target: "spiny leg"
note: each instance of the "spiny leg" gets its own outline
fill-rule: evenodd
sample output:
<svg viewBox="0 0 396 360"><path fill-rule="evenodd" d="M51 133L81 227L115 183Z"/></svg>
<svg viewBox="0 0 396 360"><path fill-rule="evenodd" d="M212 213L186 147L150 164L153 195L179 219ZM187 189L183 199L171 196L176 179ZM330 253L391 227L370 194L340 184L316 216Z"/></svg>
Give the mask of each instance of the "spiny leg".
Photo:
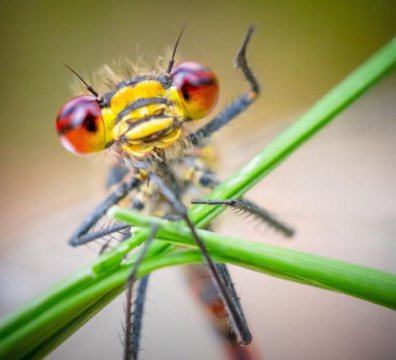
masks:
<svg viewBox="0 0 396 360"><path fill-rule="evenodd" d="M214 329L223 341L224 349L228 355L229 360L234 359L242 360L253 359L249 355L251 347L239 347L238 338L233 329L228 316L226 307L215 282L209 271L208 267L202 264L195 264L186 267L187 272L190 284L196 296L204 307ZM197 153L189 155L183 159L184 166L186 166L183 179L184 183L196 189L203 187L214 187L219 182L215 182L214 176L208 167L210 160L205 158L208 153L205 149L207 145L203 147L203 154ZM219 274L235 302L244 321L246 323L242 307L225 264L215 264ZM168 219L181 220L180 214L172 217L167 216ZM202 185L201 181L206 183Z"/></svg>
<svg viewBox="0 0 396 360"><path fill-rule="evenodd" d="M216 131L227 124L255 101L260 92L260 86L250 67L247 62L246 53L247 46L254 31L254 26L250 26L241 46L237 54L235 62L236 68L241 70L246 79L250 85L250 89L236 99L217 116L213 119L205 126L197 131L189 135L189 139L193 144L197 144L202 139L211 136Z"/></svg>
<svg viewBox="0 0 396 360"><path fill-rule="evenodd" d="M116 223L112 225L111 225L99 230L89 233L84 236L84 243L87 243L114 233L120 232L123 230L129 230L130 226L126 224L120 223Z"/></svg>
<svg viewBox="0 0 396 360"><path fill-rule="evenodd" d="M140 343L142 327L143 326L142 321L144 313L144 309L146 298L147 290L150 274L148 274L141 278L137 286L136 295L134 303L134 308L131 335L132 336L131 343L132 348L131 349L132 358L130 359L136 360L138 359L140 348Z"/></svg>
<svg viewBox="0 0 396 360"><path fill-rule="evenodd" d="M117 223L110 226L104 227L103 226L102 230L91 232L98 235L98 239L102 239L106 242L100 247L99 255L103 254L107 249L111 247L112 240L116 240L118 242L122 242L127 239L131 237L131 230L130 232L131 227L121 223ZM107 232L102 236L100 235L104 233L102 232ZM117 238L114 236L116 233ZM118 235L122 235L120 237Z"/></svg>
<svg viewBox="0 0 396 360"><path fill-rule="evenodd" d="M223 334L225 340L226 349L230 360L257 360L261 357L258 354L257 357L253 351L252 353L252 347L243 347L239 346L237 337L230 327L231 326L227 326L227 332ZM243 322L247 323L240 301L230 274L226 265L227 264L216 264L216 267L225 285L230 293L233 299L237 299L236 304L242 318Z"/></svg>
<svg viewBox="0 0 396 360"><path fill-rule="evenodd" d="M115 224L113 229L103 229L96 232L89 233L89 231L106 213L109 208L117 203L127 196L130 191L136 188L140 185L141 181L137 176L133 176L128 180L123 182L117 186L115 190L108 195L103 202L98 205L83 221L69 240L69 244L74 247L82 245L115 231L120 231L129 227L124 224Z"/></svg>
<svg viewBox="0 0 396 360"><path fill-rule="evenodd" d="M223 350L226 354L226 359L231 360L256 360L261 359L259 353L255 350L254 346L240 347L236 334L232 331L225 306L218 289L207 267L203 264L195 264L186 267L186 272L188 283L195 296L203 306L212 326L221 340L223 346ZM224 264L216 264L216 267L230 292L237 298L236 292L226 265Z"/></svg>
<svg viewBox="0 0 396 360"><path fill-rule="evenodd" d="M106 180L106 188L110 189L116 186L121 183L126 175L131 171L126 165L124 161L120 158L113 159L113 163L108 172ZM112 237L113 233L122 234L122 238L118 241L123 241L131 236L130 227L128 224L117 223L102 229L103 233L99 231L95 230L90 232L92 239L91 241L98 239L103 238L108 235ZM104 242L101 248L99 254L104 253L110 246L111 240Z"/></svg>
<svg viewBox="0 0 396 360"><path fill-rule="evenodd" d="M288 225L280 221L272 214L265 209L259 206L253 202L249 200L243 199L241 200L232 199L220 200L192 200L191 203L194 204L219 205L228 206L232 208L242 212L246 212L255 216L266 223L270 226L284 235L290 237L294 235L294 229Z"/></svg>
<svg viewBox="0 0 396 360"><path fill-rule="evenodd" d="M144 309L145 300L149 278L149 275L146 275L140 279L137 288L136 296L134 304L132 300L133 288L136 278L137 271L139 266L143 260L151 244L154 239L158 229L158 225L153 225L149 235L138 254L137 257L127 281L126 304L126 315L124 334L124 360L137 360L139 352L142 324L142 320ZM134 311L131 310L134 305Z"/></svg>
<svg viewBox="0 0 396 360"><path fill-rule="evenodd" d="M241 199L211 200L192 200L191 204L219 205L228 206L240 212L248 213L254 216L264 222L272 228L280 232L285 236L290 237L294 235L294 229L289 225L281 221L274 215L264 208L258 205L254 202L243 197ZM194 163L194 159L190 159L190 161L193 165L191 171L190 171L192 179L201 186L210 189L214 188L221 183L207 167L199 167Z"/></svg>
<svg viewBox="0 0 396 360"><path fill-rule="evenodd" d="M242 310L238 304L239 298L231 291L230 291L218 271L215 264L211 259L205 246L202 240L197 233L194 225L189 218L187 213L187 209L184 205L173 192L156 173L150 173L150 179L161 193L169 202L177 213L181 215L181 216L187 224L205 260L217 286L228 311L229 317L241 345L246 345L251 342L252 338L243 313Z"/></svg>
<svg viewBox="0 0 396 360"><path fill-rule="evenodd" d="M130 170L131 169L126 166L125 162L120 159L115 159L107 174L106 181L106 187L107 189L111 189L112 187L117 185L122 182L122 181L130 171Z"/></svg>
<svg viewBox="0 0 396 360"><path fill-rule="evenodd" d="M223 281L232 298L238 298L235 288L228 270L227 266L224 264L216 264L216 267L219 273L219 274ZM239 301L237 301L236 304L238 311L241 315L243 322L247 323L246 322L246 319L241 305Z"/></svg>

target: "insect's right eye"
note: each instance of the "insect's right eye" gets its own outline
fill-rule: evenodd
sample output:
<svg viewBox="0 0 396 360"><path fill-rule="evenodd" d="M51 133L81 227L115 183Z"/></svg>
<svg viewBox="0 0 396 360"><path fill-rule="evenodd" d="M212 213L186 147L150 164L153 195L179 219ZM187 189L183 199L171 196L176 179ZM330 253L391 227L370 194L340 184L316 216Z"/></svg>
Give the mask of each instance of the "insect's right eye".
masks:
<svg viewBox="0 0 396 360"><path fill-rule="evenodd" d="M67 102L59 111L56 122L56 129L61 141L62 145L69 151L76 154L87 154L103 150L106 146L104 121L103 121L101 109L95 97L91 96L78 96Z"/></svg>
<svg viewBox="0 0 396 360"><path fill-rule="evenodd" d="M219 92L219 88L217 79L213 71L199 63L190 61L188 62L183 62L175 66L171 73L173 82L179 93L188 116L192 119L201 119L210 113L216 104Z"/></svg>

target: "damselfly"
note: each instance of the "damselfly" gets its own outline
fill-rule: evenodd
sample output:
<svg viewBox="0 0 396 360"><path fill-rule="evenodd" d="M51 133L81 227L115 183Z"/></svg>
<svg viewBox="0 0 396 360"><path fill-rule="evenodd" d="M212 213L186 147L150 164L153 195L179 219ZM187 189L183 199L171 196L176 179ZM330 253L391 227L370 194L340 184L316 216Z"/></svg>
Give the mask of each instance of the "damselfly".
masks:
<svg viewBox="0 0 396 360"><path fill-rule="evenodd" d="M191 198L215 186L219 182L213 172L208 139L214 133L227 124L256 100L260 90L259 84L246 60L246 50L254 29L250 27L236 56L236 65L251 87L204 126L196 130L191 125L209 114L217 102L219 90L218 80L212 70L201 64L191 61L175 64L175 56L181 35L178 39L166 68L161 70L135 73L131 67L124 77L108 69L104 86L92 86L73 70L90 94L80 95L67 102L60 111L55 125L63 146L75 154L88 154L105 150L111 153L114 164L109 172L108 186L114 190L87 216L68 242L76 247L120 231L127 236L130 227L119 222L98 230L96 226L112 205L122 202L137 211L145 211L152 215L185 221L202 253L207 266L194 266L189 269L189 277L199 298L208 308L214 327L222 338L229 359L252 359L258 357L242 346L249 344L252 338L246 319L226 266L213 262L188 216L186 205ZM139 258L131 272L127 286L128 305L126 311L125 358L138 358L143 309L149 275L139 281L132 311L132 289L137 269L157 231L157 227L153 226L148 238L141 248ZM229 206L237 210L253 214L288 236L292 235L292 230L253 202L242 198L223 201L195 201L204 204ZM104 243L103 252L108 244Z"/></svg>

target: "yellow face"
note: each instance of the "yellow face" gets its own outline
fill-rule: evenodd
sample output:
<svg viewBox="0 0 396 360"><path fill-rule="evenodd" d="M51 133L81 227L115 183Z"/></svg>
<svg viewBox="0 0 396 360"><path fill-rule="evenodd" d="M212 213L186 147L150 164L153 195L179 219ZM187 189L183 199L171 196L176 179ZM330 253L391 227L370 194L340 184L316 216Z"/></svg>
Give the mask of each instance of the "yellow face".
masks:
<svg viewBox="0 0 396 360"><path fill-rule="evenodd" d="M182 105L181 100L175 87L170 86L167 90L159 81L153 80L144 80L133 86L125 86L114 93L110 100L110 106L102 108L102 114L105 124L108 124L108 131L113 140L120 143L122 150L134 157L140 158L152 152L154 148L163 149L171 146L180 138L182 125L188 118Z"/></svg>
<svg viewBox="0 0 396 360"><path fill-rule="evenodd" d="M117 84L115 90L96 98L92 96L82 96L72 99L60 110L57 120L57 130L63 145L69 150L78 154L86 154L102 150L117 143L117 150L134 158L140 158L152 155L155 151L170 148L183 136L182 127L185 122L200 119L207 115L213 108L217 101L218 95L218 85L216 77L210 69L194 62L184 62L174 67L171 73L158 76L142 76Z"/></svg>

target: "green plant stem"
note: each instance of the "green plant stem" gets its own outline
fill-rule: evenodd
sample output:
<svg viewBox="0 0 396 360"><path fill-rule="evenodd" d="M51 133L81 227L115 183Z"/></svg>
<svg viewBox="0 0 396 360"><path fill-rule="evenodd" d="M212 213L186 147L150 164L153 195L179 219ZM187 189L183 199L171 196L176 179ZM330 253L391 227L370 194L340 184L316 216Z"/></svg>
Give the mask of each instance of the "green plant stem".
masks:
<svg viewBox="0 0 396 360"><path fill-rule="evenodd" d="M40 346L33 346L31 351L25 354L23 358L30 359L39 359L43 358L50 353L53 348L59 345L76 331L89 320L106 305L112 301L120 293L124 290L123 285L107 293L102 297L97 298L93 304L85 309L83 313L69 321L64 327L62 327L56 332L52 334L47 334L41 338Z"/></svg>
<svg viewBox="0 0 396 360"><path fill-rule="evenodd" d="M295 281L340 292L388 307L396 310L396 275L362 266L324 257L235 238L203 230L197 230L199 236L203 239L210 254L223 262L231 263L254 270ZM188 228L183 223L170 223L166 221L160 220L161 225L158 234L158 239L196 248L196 243ZM130 225L150 227L152 222L158 223L158 219L141 215L127 210L113 207L112 214L115 218ZM166 256L149 258L153 271L161 267Z"/></svg>

